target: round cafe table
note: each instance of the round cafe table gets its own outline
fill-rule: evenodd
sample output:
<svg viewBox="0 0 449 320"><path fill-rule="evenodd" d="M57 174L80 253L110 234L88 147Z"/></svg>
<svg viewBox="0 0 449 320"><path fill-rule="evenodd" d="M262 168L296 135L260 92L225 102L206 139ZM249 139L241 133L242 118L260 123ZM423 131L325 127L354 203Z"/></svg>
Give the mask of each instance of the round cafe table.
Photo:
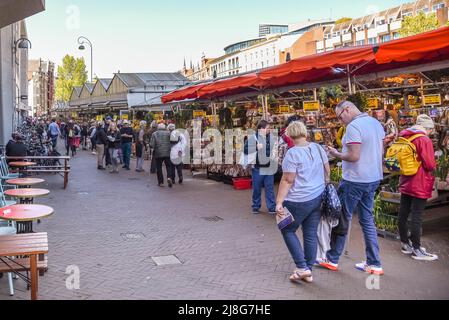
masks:
<svg viewBox="0 0 449 320"><path fill-rule="evenodd" d="M30 189L25 188L23 189L13 189L7 190L3 193L8 196L19 199L21 205L22 204L33 204L34 200L34 198L44 197L50 194L50 191L45 189Z"/></svg>
<svg viewBox="0 0 449 320"><path fill-rule="evenodd" d="M7 184L12 185L16 185L16 186L28 188L35 185L40 184L45 182L45 180L36 178L18 178L16 179L11 179L6 181Z"/></svg>
<svg viewBox="0 0 449 320"><path fill-rule="evenodd" d="M37 164L33 162L22 161L18 161L16 162L10 162L9 165L11 167L18 168L19 170L19 177L22 173L23 175L23 170L27 170L25 169L30 166L34 166Z"/></svg>
<svg viewBox="0 0 449 320"><path fill-rule="evenodd" d="M20 234L29 233L33 233L33 221L45 218L50 216L54 213L54 209L50 207L42 205L28 205L14 205L0 208L0 219L9 221L13 221L17 223L17 233Z"/></svg>

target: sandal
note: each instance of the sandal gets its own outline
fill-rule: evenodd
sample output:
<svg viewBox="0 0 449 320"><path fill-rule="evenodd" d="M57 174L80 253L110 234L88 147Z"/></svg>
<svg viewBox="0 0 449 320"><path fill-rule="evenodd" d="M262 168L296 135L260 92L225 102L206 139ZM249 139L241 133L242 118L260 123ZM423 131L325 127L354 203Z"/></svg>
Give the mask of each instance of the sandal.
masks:
<svg viewBox="0 0 449 320"><path fill-rule="evenodd" d="M297 269L293 272L295 273L289 278L291 282L297 283L301 283L301 281L308 282L308 283L312 281L313 281L312 274L310 270L301 269Z"/></svg>

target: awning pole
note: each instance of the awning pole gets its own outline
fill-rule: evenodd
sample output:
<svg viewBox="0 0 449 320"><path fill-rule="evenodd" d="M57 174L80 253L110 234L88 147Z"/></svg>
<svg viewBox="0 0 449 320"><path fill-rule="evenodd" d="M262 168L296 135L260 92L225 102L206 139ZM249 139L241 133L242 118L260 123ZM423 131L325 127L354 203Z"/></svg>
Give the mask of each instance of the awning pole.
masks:
<svg viewBox="0 0 449 320"><path fill-rule="evenodd" d="M354 94L353 93L352 87L351 74L349 65L347 65L347 72L348 86L348 90L350 95Z"/></svg>

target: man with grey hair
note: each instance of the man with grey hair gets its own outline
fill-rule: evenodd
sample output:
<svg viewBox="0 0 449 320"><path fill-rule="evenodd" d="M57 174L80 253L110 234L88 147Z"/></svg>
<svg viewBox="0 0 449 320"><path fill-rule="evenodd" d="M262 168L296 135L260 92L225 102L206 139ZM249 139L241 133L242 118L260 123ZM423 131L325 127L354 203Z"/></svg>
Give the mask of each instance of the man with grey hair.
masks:
<svg viewBox="0 0 449 320"><path fill-rule="evenodd" d="M337 117L347 128L342 141L343 147L342 153L331 147L328 148L329 154L343 161L343 179L339 188L339 192L343 208L339 226L332 231L331 249L327 254L327 259L319 261L320 266L333 271L338 271L338 263L344 249L354 211L358 208L359 220L364 236L366 248L367 261L357 264L355 268L370 274L380 275L384 274L381 262L376 228L374 220L373 210L375 194L383 177L383 156L385 133L383 127L377 120L362 112L351 102L343 101L336 108Z"/></svg>
<svg viewBox="0 0 449 320"><path fill-rule="evenodd" d="M172 168L170 158L171 147L170 136L170 132L166 129L166 125L162 123L158 125L157 131L153 133L151 139L150 144L150 148L153 149L153 156L156 160L156 166L158 182L159 187L164 187L164 177L162 169L164 163L166 167L168 185L171 189L173 185L172 176Z"/></svg>

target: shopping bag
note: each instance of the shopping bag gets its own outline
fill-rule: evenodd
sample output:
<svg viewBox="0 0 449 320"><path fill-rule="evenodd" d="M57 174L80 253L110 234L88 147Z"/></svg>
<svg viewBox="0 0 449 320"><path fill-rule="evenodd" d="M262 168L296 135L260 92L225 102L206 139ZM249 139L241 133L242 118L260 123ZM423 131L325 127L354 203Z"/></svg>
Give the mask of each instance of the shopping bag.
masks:
<svg viewBox="0 0 449 320"><path fill-rule="evenodd" d="M281 217L280 218L278 214L276 217L276 219L279 230L281 230L281 231L293 223L295 220L293 216L289 210L285 207L284 208L284 215Z"/></svg>

